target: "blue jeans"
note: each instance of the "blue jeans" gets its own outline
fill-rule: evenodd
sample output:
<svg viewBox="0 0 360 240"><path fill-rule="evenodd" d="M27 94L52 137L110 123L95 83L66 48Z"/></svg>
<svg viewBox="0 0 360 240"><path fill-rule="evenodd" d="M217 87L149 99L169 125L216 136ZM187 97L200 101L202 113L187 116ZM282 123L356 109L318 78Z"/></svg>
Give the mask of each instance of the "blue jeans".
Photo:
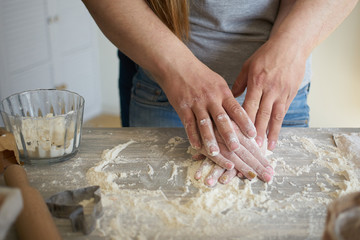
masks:
<svg viewBox="0 0 360 240"><path fill-rule="evenodd" d="M130 127L183 127L182 123L176 112L169 102L163 90L159 86L159 85L148 78L140 67L133 79L133 83L132 94L130 104ZM307 104L307 98L311 84L308 85L299 90L296 96L291 104L282 124L283 127L308 127L309 121L309 107ZM245 94L236 99L242 104Z"/></svg>
<svg viewBox="0 0 360 240"><path fill-rule="evenodd" d="M135 63L124 54L122 52L118 51L119 65L119 83L118 88L119 86L120 100L120 105L121 119L122 127L129 127L129 107L131 98L132 80L137 71L138 67Z"/></svg>

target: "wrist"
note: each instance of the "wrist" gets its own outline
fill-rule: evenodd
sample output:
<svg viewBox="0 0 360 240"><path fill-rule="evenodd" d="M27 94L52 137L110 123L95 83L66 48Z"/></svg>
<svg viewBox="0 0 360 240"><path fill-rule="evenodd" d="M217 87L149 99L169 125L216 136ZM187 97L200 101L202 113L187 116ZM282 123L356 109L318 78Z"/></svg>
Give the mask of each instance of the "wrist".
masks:
<svg viewBox="0 0 360 240"><path fill-rule="evenodd" d="M298 34L294 34L286 32L282 32L278 31L276 33L272 34L268 41L278 46L279 49L282 49L282 51L286 52L295 56L300 59L304 60L305 61L310 55L313 49L312 44L308 43L304 39L300 38Z"/></svg>
<svg viewBox="0 0 360 240"><path fill-rule="evenodd" d="M172 84L176 81L177 82L182 79L185 80L184 75L188 75L194 72L194 67L198 66L199 60L193 55L189 49L185 47L181 47L180 50L175 50L164 53L155 60L150 69L148 69L157 82L164 90L175 85Z"/></svg>

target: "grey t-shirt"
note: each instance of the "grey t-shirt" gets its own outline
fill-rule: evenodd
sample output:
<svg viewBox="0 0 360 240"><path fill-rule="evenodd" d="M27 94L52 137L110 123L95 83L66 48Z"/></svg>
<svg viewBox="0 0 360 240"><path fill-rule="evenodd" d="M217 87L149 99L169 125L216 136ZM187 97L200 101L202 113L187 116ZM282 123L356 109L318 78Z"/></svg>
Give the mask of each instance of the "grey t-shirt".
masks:
<svg viewBox="0 0 360 240"><path fill-rule="evenodd" d="M219 74L232 86L240 72L243 64L260 46L266 42L269 37L273 24L277 16L280 0L228 0L224 1L214 0L190 0L190 38L187 45L197 58L204 63L211 69ZM307 60L305 76L300 87L301 88L310 82L311 74L311 58Z"/></svg>

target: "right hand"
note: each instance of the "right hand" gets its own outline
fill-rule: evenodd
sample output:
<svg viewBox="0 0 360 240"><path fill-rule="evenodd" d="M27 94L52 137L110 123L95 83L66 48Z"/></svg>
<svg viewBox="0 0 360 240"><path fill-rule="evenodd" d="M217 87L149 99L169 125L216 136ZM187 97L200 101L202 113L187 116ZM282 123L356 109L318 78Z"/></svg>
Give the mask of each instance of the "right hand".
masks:
<svg viewBox="0 0 360 240"><path fill-rule="evenodd" d="M256 133L254 125L250 120L245 111L236 100L224 79L201 62L191 51L186 44L175 35L171 31L154 13L144 1L125 0L119 1L104 0L100 1L94 0L83 0L89 11L107 37L125 54L140 66L145 69L154 77L166 94L171 104L176 111L186 129L187 134L193 147L199 149L203 143L209 155L216 156L220 150L214 135L213 122L216 126L227 147L231 150L239 149L240 144L230 123L230 119L236 123L246 136L255 137Z"/></svg>
<svg viewBox="0 0 360 240"><path fill-rule="evenodd" d="M257 175L262 181L269 182L273 178L274 171L270 164L264 156L263 149L260 148L254 139L250 139L244 136L237 126L233 123L234 128L240 141L242 147L238 150L232 152L227 149L217 131L214 131L220 147L220 153L216 156L209 156L203 148L199 151L209 159L216 163L216 164L205 179L205 184L209 186L214 186L218 181L226 185L236 175L242 178L254 179ZM205 166L209 164L209 160L206 159L197 171L195 175L195 179L200 179L202 175L202 171ZM235 166L232 168L226 168L228 162L233 162Z"/></svg>
<svg viewBox="0 0 360 240"><path fill-rule="evenodd" d="M229 151L237 151L243 148L234 127L236 124L242 132L242 136L252 138L256 136L256 131L254 125L249 118L246 112L236 100L232 94L225 80L194 57L188 57L189 61L183 65L175 66L168 70L167 76L156 78L159 83L165 92L170 102L178 114L184 126L190 142L193 148L198 150L203 147L204 151L209 156L214 157L218 155L220 151L218 141L215 135L213 126L215 126L222 141ZM234 167L230 160L230 164L228 168ZM235 122L235 125L231 124L231 120Z"/></svg>

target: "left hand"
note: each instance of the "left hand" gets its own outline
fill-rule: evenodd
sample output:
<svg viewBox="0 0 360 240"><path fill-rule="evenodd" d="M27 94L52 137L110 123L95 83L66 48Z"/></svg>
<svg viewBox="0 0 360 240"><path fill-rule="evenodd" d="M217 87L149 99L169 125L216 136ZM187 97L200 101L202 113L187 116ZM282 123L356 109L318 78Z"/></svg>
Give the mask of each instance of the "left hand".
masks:
<svg viewBox="0 0 360 240"><path fill-rule="evenodd" d="M246 179L246 176L239 171L234 168L230 170L227 170L215 163L204 155L200 153L196 153L198 154L193 155L193 159L196 160L202 160L202 162L199 167L195 173L194 178L199 181L202 177L204 172L204 168L206 168L210 166L212 166L211 170L210 171L207 175L204 180L204 184L205 184L210 187L211 187L215 186L218 182L222 184L228 184L233 178L237 176L241 179ZM265 144L260 150L261 155L265 157L266 153L266 149ZM266 144L267 143L267 139L265 139ZM273 175L273 169L271 172Z"/></svg>
<svg viewBox="0 0 360 240"><path fill-rule="evenodd" d="M205 184L209 186L213 186L218 182L225 184L229 182L233 177L237 175L242 178L253 179L258 176L262 180L266 182L271 181L274 171L267 159L265 158L264 149L260 149L254 140L246 137L243 134L233 121L232 124L240 141L241 145L240 149L231 152L226 146L223 140L215 128L215 136L219 144L220 152L218 155L214 156L209 155L203 146L199 151L200 154L194 155L193 158L199 160L206 158L195 174L194 179L199 180L202 176L202 169L213 162L216 163L205 179ZM227 162L233 163L233 167L227 169Z"/></svg>
<svg viewBox="0 0 360 240"><path fill-rule="evenodd" d="M241 95L247 86L247 91L243 105L250 118L255 124L257 131L256 142L261 146L268 130L268 149L272 151L275 147L284 117L292 101L296 95L305 73L306 55L302 53L300 48L295 44L290 45L283 41L270 38L267 42L256 51L245 63L237 79L233 86L232 91L235 97Z"/></svg>
<svg viewBox="0 0 360 240"><path fill-rule="evenodd" d="M206 158L201 164L199 168L197 170L194 177L196 180L200 180L202 177L204 169L208 166L213 165L212 169L211 170L205 178L203 183L207 185L207 186L211 187L215 186L218 181L222 184L228 184L239 172L234 168L230 170L227 170L223 168L218 165L211 162L212 161ZM238 177L243 176L240 178L245 178L242 174Z"/></svg>

